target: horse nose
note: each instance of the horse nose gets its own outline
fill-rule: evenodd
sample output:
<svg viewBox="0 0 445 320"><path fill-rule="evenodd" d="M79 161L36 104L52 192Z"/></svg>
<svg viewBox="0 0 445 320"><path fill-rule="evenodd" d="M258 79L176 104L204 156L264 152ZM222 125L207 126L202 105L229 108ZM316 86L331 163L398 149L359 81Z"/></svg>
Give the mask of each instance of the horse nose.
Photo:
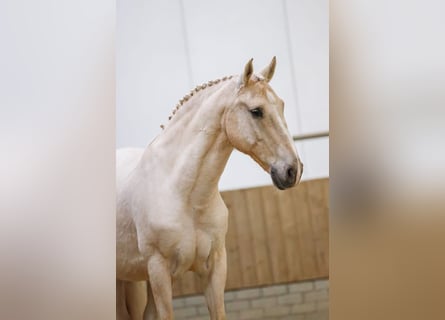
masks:
<svg viewBox="0 0 445 320"><path fill-rule="evenodd" d="M303 165L299 160L297 163L289 166L288 167L286 171L286 178L287 182L289 185L293 185L297 184L300 180L303 172Z"/></svg>
<svg viewBox="0 0 445 320"><path fill-rule="evenodd" d="M298 184L300 182L303 172L303 167L304 167L302 162L300 161L299 160L298 165L299 171L297 175L296 183Z"/></svg>
<svg viewBox="0 0 445 320"><path fill-rule="evenodd" d="M274 183L278 188L282 190L293 187L297 183L298 183L301 177L302 171L302 164L297 161L291 164L280 165L276 165L271 167L271 176Z"/></svg>
<svg viewBox="0 0 445 320"><path fill-rule="evenodd" d="M287 177L287 182L291 184L296 179L297 169L293 166L289 166L287 170L286 171Z"/></svg>

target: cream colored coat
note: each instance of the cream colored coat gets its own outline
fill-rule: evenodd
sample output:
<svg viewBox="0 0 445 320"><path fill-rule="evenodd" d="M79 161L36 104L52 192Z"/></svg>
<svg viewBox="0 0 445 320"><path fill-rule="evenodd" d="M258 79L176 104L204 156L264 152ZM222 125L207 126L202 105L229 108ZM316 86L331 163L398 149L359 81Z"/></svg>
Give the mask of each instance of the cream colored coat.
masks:
<svg viewBox="0 0 445 320"><path fill-rule="evenodd" d="M171 281L190 270L197 272L203 280L203 285L211 319L225 319L224 302L224 290L226 278L226 259L225 238L228 222L228 212L218 190L218 181L234 147L249 155L270 174L275 185L281 189L291 187L301 179L302 166L283 117L283 102L268 85L275 68L275 59L258 75L253 74L252 59L248 62L241 76L224 78L198 87L182 99L165 129L146 149L126 149L117 151L117 258L116 262L117 282L117 306L118 318L139 319L143 317L147 319L173 319ZM148 284L145 290L145 280ZM146 299L148 291L148 305Z"/></svg>

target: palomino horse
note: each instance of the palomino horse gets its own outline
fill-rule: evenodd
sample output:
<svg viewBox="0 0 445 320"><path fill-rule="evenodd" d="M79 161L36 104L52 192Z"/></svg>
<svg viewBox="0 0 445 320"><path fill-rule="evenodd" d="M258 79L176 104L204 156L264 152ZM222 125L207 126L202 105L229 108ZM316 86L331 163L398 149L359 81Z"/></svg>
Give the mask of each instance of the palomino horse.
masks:
<svg viewBox="0 0 445 320"><path fill-rule="evenodd" d="M203 282L204 291L211 319L225 319L224 292L226 277L226 258L225 239L228 223L228 211L218 191L218 181L234 148L252 157L272 178L273 183L280 189L290 188L300 180L303 166L300 161L283 115L284 104L269 85L275 69L276 61L274 57L269 65L257 75L253 73L252 58L246 65L243 73L236 77L230 76L198 86L181 100L163 131L145 150L126 149L117 151L117 317L129 319L173 319L172 298L172 281L189 270L198 273ZM144 295L140 295L141 284L146 284Z"/></svg>

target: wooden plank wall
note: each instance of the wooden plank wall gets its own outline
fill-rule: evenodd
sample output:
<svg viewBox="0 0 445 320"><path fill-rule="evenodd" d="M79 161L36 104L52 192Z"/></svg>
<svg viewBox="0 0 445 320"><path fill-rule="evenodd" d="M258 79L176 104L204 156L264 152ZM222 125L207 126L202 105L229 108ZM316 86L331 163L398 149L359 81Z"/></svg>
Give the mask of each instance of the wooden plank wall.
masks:
<svg viewBox="0 0 445 320"><path fill-rule="evenodd" d="M281 191L272 186L263 187L223 192L222 196L229 210L229 225L226 243L228 258L228 270L226 290L260 286L281 283L318 278L328 276L328 242L329 236L328 229L329 179L322 179L306 181L295 188L285 191ZM199 278L189 271L184 278L174 284L174 296L202 293Z"/></svg>

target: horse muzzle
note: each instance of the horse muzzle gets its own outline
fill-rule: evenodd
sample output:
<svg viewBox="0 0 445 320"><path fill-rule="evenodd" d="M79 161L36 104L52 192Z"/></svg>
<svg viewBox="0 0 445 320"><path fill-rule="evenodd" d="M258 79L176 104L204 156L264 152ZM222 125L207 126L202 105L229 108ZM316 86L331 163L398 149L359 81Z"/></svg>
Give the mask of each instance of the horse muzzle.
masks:
<svg viewBox="0 0 445 320"><path fill-rule="evenodd" d="M273 165L271 167L270 173L272 180L274 184L278 189L283 190L290 188L298 184L301 178L303 170L303 165L300 161L296 161L290 165L289 164Z"/></svg>

